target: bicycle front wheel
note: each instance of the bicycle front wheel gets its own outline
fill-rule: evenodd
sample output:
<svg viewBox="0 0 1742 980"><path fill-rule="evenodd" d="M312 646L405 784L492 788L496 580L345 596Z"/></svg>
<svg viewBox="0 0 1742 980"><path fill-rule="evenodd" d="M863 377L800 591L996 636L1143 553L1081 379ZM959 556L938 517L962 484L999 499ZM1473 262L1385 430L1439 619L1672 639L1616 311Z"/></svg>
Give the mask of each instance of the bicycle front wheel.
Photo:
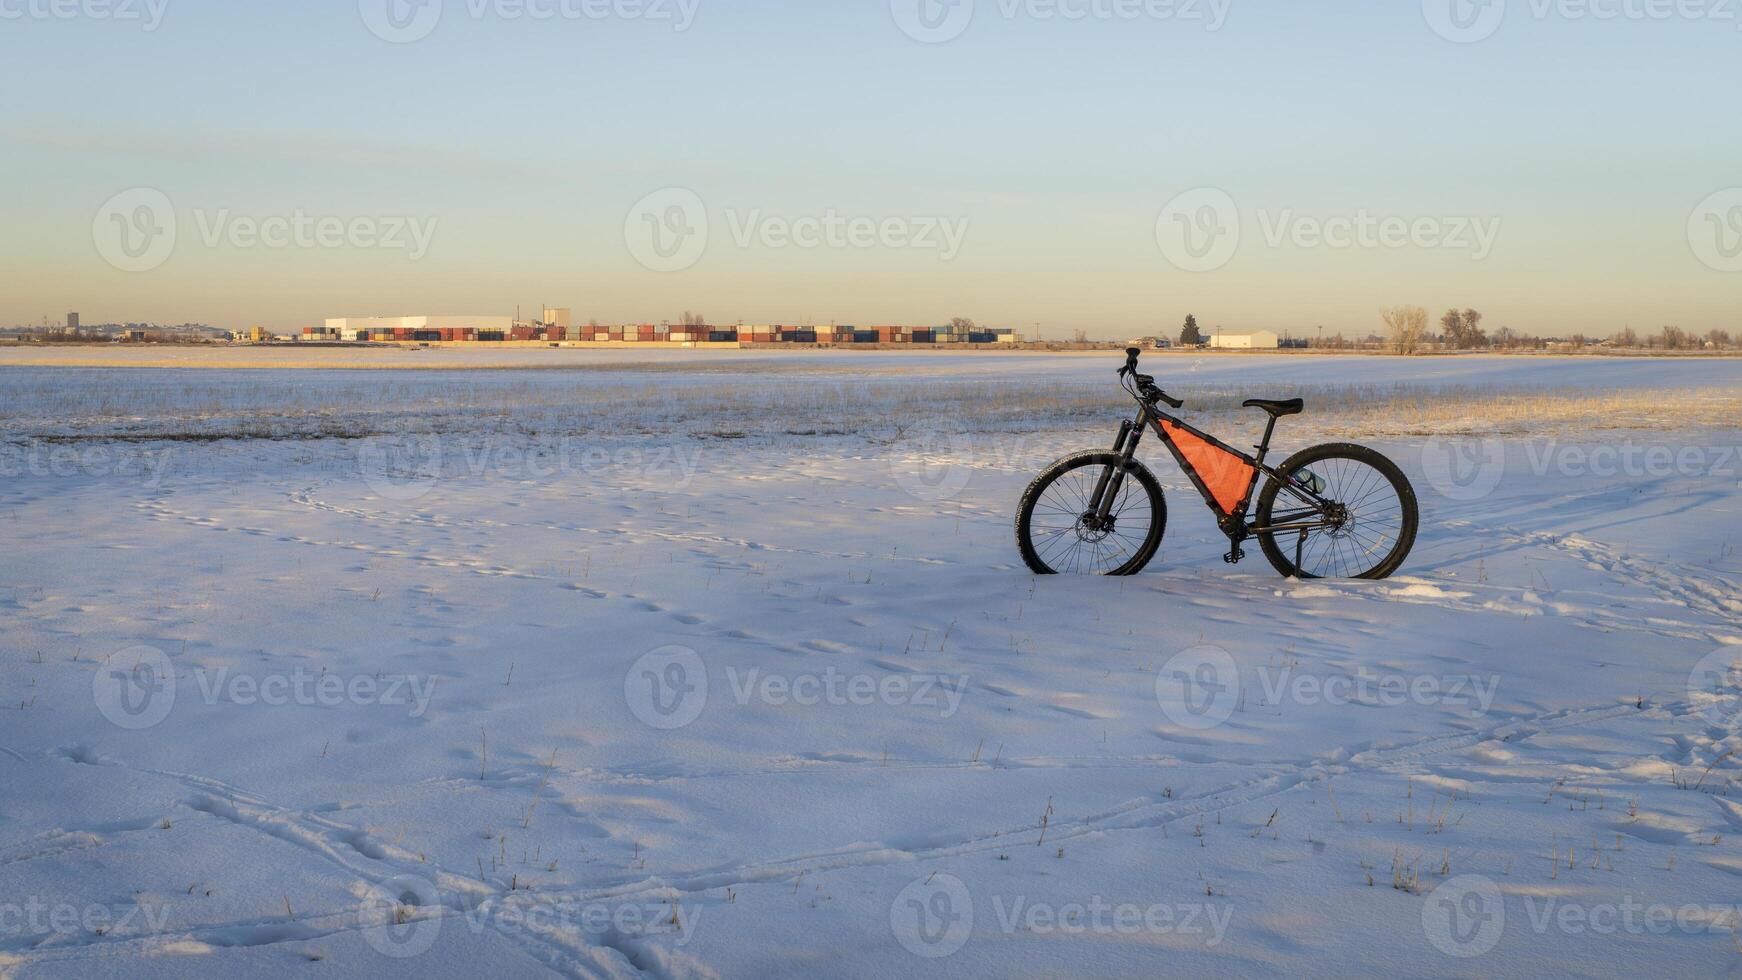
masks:
<svg viewBox="0 0 1742 980"><path fill-rule="evenodd" d="M1017 540L1026 564L1038 575L1079 574L1127 576L1139 573L1157 552L1165 529L1166 513L1162 489L1148 469L1135 461L1125 465L1121 456L1112 453L1086 452L1062 459L1036 478L1023 495L1017 518ZM1113 497L1106 519L1090 506L1097 488L1106 477Z"/></svg>

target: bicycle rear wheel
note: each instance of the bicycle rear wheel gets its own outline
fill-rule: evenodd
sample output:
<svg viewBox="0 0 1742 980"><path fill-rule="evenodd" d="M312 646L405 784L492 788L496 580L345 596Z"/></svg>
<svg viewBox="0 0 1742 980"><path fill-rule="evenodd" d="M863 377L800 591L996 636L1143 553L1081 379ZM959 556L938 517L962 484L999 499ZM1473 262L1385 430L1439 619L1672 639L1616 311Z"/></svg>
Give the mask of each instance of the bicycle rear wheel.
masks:
<svg viewBox="0 0 1742 980"><path fill-rule="evenodd" d="M1267 559L1284 577L1306 578L1386 579L1400 567L1414 545L1419 517L1416 496L1406 477L1396 465L1377 451L1351 444L1329 444L1305 450L1288 459L1260 493L1256 509L1257 526L1289 528L1257 535ZM1310 472L1324 487L1315 495L1298 488Z"/></svg>
<svg viewBox="0 0 1742 980"><path fill-rule="evenodd" d="M1113 453L1085 452L1060 460L1036 478L1023 495L1017 518L1017 539L1026 565L1037 574L1090 574L1114 576L1137 575L1157 552L1165 529L1166 513L1162 489L1148 469L1136 462L1128 463L1105 522L1089 506L1102 477L1123 464L1122 456Z"/></svg>

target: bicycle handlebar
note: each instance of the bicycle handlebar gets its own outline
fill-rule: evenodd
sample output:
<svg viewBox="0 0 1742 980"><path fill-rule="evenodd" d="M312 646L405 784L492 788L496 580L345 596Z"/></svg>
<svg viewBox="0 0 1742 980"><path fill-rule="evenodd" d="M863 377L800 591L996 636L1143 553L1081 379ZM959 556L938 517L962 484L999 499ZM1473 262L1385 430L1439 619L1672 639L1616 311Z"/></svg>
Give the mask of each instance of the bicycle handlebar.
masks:
<svg viewBox="0 0 1742 980"><path fill-rule="evenodd" d="M1155 385L1154 377L1137 373L1138 363L1142 352L1141 348L1133 347L1126 350L1127 360L1126 365L1119 370L1120 378L1131 376L1136 383L1139 396L1152 404L1158 401L1162 402L1177 410L1183 408L1184 402L1169 396Z"/></svg>

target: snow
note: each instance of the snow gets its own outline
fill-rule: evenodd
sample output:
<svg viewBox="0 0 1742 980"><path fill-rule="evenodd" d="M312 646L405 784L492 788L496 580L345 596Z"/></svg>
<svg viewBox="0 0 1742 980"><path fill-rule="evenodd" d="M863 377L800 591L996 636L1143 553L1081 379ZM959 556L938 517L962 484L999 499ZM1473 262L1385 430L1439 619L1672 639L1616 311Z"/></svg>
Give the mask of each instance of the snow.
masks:
<svg viewBox="0 0 1742 980"><path fill-rule="evenodd" d="M1135 579L1034 578L1020 565L1010 527L1021 488L1053 457L1110 443L1122 410L1104 358L906 354L706 358L680 351L647 362L599 356L579 370L328 371L0 366L4 571L0 585L0 976L32 977L302 975L816 976L1217 976L1717 975L1737 963L1742 695L1732 665L1742 649L1738 429L1668 416L1619 430L1529 419L1485 419L1504 439L1380 429L1361 439L1397 459L1422 497L1422 535L1401 574L1388 582L1287 582L1254 554L1238 568L1186 480L1152 443L1144 453L1169 492L1169 530L1156 564ZM1154 363L1225 387L1400 386L1431 402L1438 391L1742 389L1742 361L1189 358ZM1283 451L1351 433L1312 402L1277 433ZM954 415L977 379L999 389L997 412ZM1021 412L1020 388L1083 389ZM1248 438L1253 420L1216 411L1205 425ZM1595 450L1631 446L1608 468Z"/></svg>

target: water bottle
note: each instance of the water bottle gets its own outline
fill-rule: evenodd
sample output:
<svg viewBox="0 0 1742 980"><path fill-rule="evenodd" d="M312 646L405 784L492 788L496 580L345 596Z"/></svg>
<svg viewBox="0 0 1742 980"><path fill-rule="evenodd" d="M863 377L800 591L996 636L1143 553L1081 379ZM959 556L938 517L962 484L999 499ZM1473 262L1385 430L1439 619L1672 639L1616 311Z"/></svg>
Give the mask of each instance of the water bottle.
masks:
<svg viewBox="0 0 1742 980"><path fill-rule="evenodd" d="M1302 469L1296 472L1294 476L1297 483L1316 495L1322 495L1325 491L1327 485L1321 477L1309 470Z"/></svg>

